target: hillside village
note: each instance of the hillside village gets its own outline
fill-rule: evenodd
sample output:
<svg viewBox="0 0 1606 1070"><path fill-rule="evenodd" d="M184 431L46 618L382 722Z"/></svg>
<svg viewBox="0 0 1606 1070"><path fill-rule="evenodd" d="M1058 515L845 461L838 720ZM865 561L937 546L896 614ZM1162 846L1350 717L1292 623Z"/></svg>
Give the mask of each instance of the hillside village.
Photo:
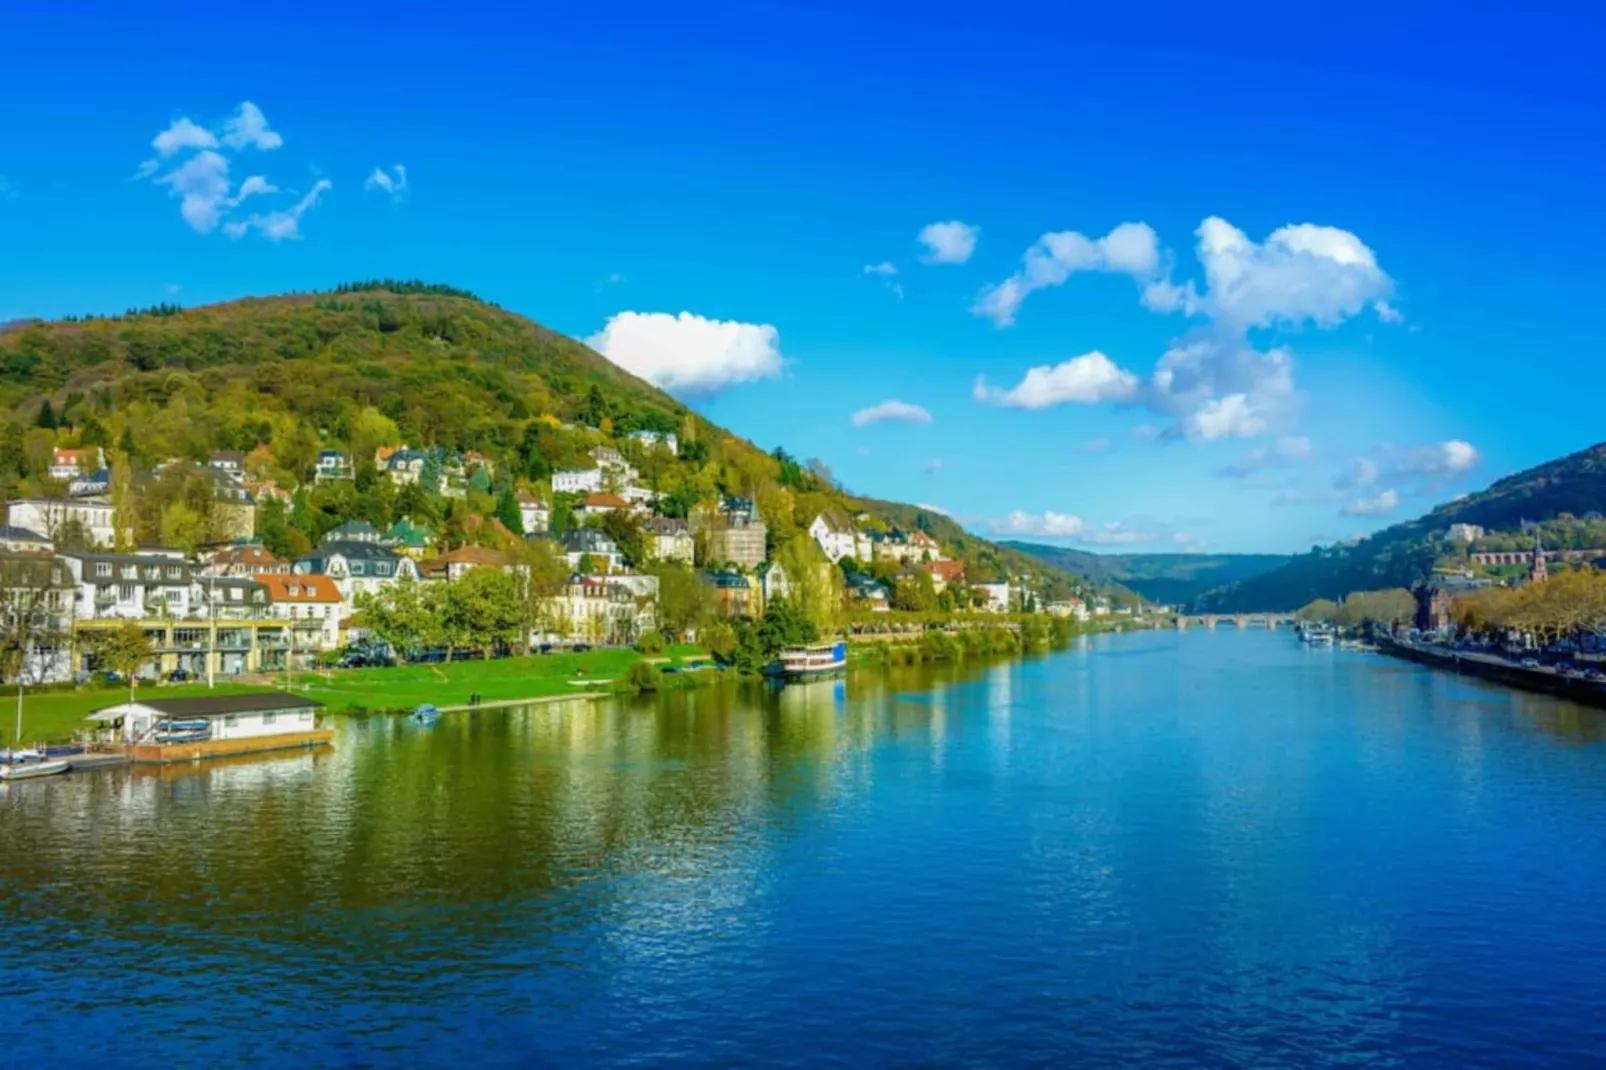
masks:
<svg viewBox="0 0 1606 1070"><path fill-rule="evenodd" d="M48 435L49 452L34 448L0 531L0 565L13 607L29 585L48 588L38 604L49 618L33 631L60 637L32 657L34 683L80 678L98 668L100 642L111 629L143 630L151 652L137 674L175 678L301 670L332 662L451 657L454 650L529 651L559 645L635 644L654 634L687 641L722 621L759 621L779 613L805 618L810 635L867 627L899 615L1041 613L1081 619L1109 610L1109 603L1044 572L990 573L967 562L922 527L904 531L865 509L851 513L820 479L779 451L700 491L686 477L709 459L705 425L689 414L673 431L662 425L616 432L608 415L590 425L547 417L534 423L519 460L507 465L478 450L410 445L375 411L363 414L380 443L369 449L343 442L310 452L301 472L267 443L137 467L126 426L120 448L98 444L105 431L57 420L45 402L29 445Z"/></svg>

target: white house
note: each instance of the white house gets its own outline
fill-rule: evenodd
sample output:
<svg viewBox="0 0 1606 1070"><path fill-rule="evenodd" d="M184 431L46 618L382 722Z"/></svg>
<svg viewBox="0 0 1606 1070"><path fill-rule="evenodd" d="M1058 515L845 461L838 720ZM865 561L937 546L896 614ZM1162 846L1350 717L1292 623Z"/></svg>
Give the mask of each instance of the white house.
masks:
<svg viewBox="0 0 1606 1070"><path fill-rule="evenodd" d="M49 552L52 548L51 540L39 533L28 529L7 524L0 524L0 552Z"/></svg>
<svg viewBox="0 0 1606 1070"><path fill-rule="evenodd" d="M321 451L318 456L315 471L315 482L321 483L352 478L352 464L349 455L340 451Z"/></svg>
<svg viewBox="0 0 1606 1070"><path fill-rule="evenodd" d="M49 473L51 479L64 482L72 479L77 476L96 471L105 467L104 454L100 447L87 447L83 448L57 448L53 452Z"/></svg>
<svg viewBox="0 0 1606 1070"><path fill-rule="evenodd" d="M659 446L666 448L669 452L678 454L678 439L676 434L650 431L646 430L639 430L631 433L628 437L648 448Z"/></svg>
<svg viewBox="0 0 1606 1070"><path fill-rule="evenodd" d="M688 564L692 563L694 554L694 540L686 521L678 518L650 517L643 525L645 536L645 553L653 559L663 561L681 561Z"/></svg>
<svg viewBox="0 0 1606 1070"><path fill-rule="evenodd" d="M571 469L555 471L551 476L553 492L558 493L591 493L601 491L603 483L603 471L600 467L589 469Z"/></svg>
<svg viewBox="0 0 1606 1070"><path fill-rule="evenodd" d="M572 529L560 535L559 544L571 566L578 568L583 557L588 557L597 565L605 564L610 573L620 567L621 560L620 549L605 532L597 529Z"/></svg>
<svg viewBox="0 0 1606 1070"><path fill-rule="evenodd" d="M853 524L846 516L834 510L828 510L817 515L808 528L808 533L828 558L834 563L845 557L858 557L858 542ZM862 558L868 560L868 552Z"/></svg>
<svg viewBox="0 0 1606 1070"><path fill-rule="evenodd" d="M986 596L986 601L983 607L986 611L1000 613L1009 612L1011 608L1012 587L1007 581L988 583L977 583L972 585L974 589L984 592Z"/></svg>
<svg viewBox="0 0 1606 1070"><path fill-rule="evenodd" d="M85 530L92 541L98 545L109 547L115 543L114 508L108 500L90 497L67 499L21 499L8 502L8 523L12 526L34 531L54 540L66 524L75 522Z"/></svg>
<svg viewBox="0 0 1606 1070"><path fill-rule="evenodd" d="M260 575L255 579L267 591L267 613L270 618L290 622L294 633L296 650L332 650L339 646L339 624L345 613L345 601L331 576L311 574L295 575L274 573Z"/></svg>
<svg viewBox="0 0 1606 1070"><path fill-rule="evenodd" d="M146 699L114 705L96 711L89 719L118 727L122 739L129 744L152 744L170 741L178 725L206 722L205 728L196 734L206 741L261 739L269 743L268 737L295 735L317 731L317 714L323 704L307 697L281 692L266 692L173 699Z"/></svg>
<svg viewBox="0 0 1606 1070"><path fill-rule="evenodd" d="M410 558L402 556L383 546L362 542L334 542L324 544L295 561L292 566L291 575L326 575L333 581L348 609L354 608L357 595L376 593L397 582L418 580L419 575L416 563Z"/></svg>
<svg viewBox="0 0 1606 1070"><path fill-rule="evenodd" d="M76 587L74 617L79 620L116 619L142 620L161 617L184 618L197 614L191 566L186 561L159 554L125 554L67 551L58 555L65 564Z"/></svg>
<svg viewBox="0 0 1606 1070"><path fill-rule="evenodd" d="M1478 525L1463 523L1454 523L1448 528L1447 535L1451 542L1472 543L1484 537L1485 529Z"/></svg>
<svg viewBox="0 0 1606 1070"><path fill-rule="evenodd" d="M521 517L522 535L545 533L550 527L551 510L547 503L526 492L522 491L516 496Z"/></svg>

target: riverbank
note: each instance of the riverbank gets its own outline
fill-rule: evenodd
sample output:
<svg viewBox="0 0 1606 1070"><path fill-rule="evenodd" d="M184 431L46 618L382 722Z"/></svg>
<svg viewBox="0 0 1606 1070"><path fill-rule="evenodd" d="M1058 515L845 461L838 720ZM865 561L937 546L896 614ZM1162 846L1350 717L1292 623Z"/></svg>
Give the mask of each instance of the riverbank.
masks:
<svg viewBox="0 0 1606 1070"><path fill-rule="evenodd" d="M250 682L219 683L214 689L203 684L164 684L137 688L136 697L182 698L287 688L323 703L330 713L372 713L411 709L425 702L440 706L467 706L476 694L481 703L514 704L522 700L547 699L617 690L632 664L644 657L633 648L606 648L577 653L559 653L502 659L364 669L335 670L298 674L287 681L284 676L252 678ZM128 691L122 688L88 688L25 694L22 739L26 743L68 742L76 730L90 727L85 718L95 710L127 701ZM683 669L708 657L699 647L679 644L648 660ZM14 704L0 701L0 736L8 745L14 732Z"/></svg>
<svg viewBox="0 0 1606 1070"><path fill-rule="evenodd" d="M1377 652L1432 667L1475 677L1522 690L1552 695L1585 705L1606 708L1606 683L1588 680L1578 675L1560 673L1549 667L1525 667L1495 656L1398 641L1379 635Z"/></svg>

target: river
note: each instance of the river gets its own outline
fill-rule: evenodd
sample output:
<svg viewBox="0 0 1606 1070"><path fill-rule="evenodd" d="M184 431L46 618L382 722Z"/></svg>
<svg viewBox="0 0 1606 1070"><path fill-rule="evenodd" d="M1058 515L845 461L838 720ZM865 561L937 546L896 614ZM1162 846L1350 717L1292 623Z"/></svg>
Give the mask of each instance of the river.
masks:
<svg viewBox="0 0 1606 1070"><path fill-rule="evenodd" d="M1289 634L1221 631L1099 637L1050 655L994 664L876 670L772 692L758 687L454 715L428 729L399 718L347 719L327 751L155 771L102 771L0 788L0 988L6 1065L915 1065L1586 1065L1606 1055L1606 714L1367 654L1302 648Z"/></svg>

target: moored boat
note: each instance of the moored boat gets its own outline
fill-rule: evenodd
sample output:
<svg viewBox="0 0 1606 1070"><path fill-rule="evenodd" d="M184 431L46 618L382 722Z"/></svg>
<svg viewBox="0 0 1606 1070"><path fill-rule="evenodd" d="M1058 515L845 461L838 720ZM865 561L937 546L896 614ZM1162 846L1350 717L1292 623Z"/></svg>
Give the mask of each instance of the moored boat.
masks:
<svg viewBox="0 0 1606 1070"><path fill-rule="evenodd" d="M422 704L414 709L410 716L415 723L430 725L436 723L440 717L440 711L433 704Z"/></svg>
<svg viewBox="0 0 1606 1070"><path fill-rule="evenodd" d="M61 759L31 758L25 760L16 760L0 763L0 780L10 781L49 776L68 772L69 763Z"/></svg>
<svg viewBox="0 0 1606 1070"><path fill-rule="evenodd" d="M844 670L846 666L846 642L839 641L834 643L813 644L783 648L775 659L764 668L765 676L782 679L795 679L828 674Z"/></svg>

